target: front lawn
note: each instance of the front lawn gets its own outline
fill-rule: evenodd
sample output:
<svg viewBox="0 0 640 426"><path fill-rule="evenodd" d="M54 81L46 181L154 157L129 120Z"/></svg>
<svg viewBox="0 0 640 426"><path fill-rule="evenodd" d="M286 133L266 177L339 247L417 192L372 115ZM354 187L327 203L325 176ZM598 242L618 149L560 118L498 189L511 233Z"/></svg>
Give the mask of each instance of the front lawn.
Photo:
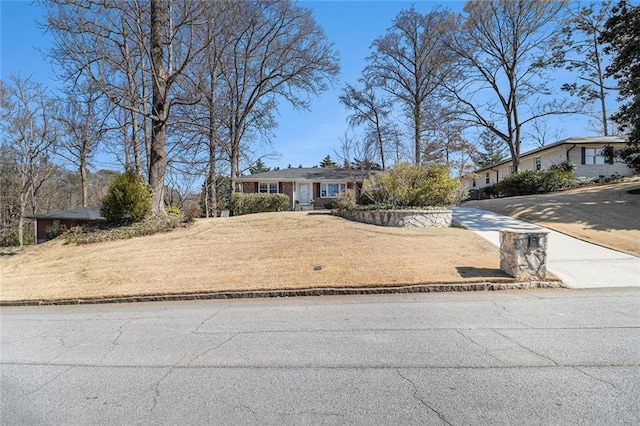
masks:
<svg viewBox="0 0 640 426"><path fill-rule="evenodd" d="M277 212L218 219L199 219L189 227L165 233L126 240L77 245L55 240L0 259L1 301L62 299L248 290L375 286L434 283L483 282L507 282L512 280L499 270L499 249L472 232L459 228L389 228L357 223L326 214L298 212Z"/></svg>

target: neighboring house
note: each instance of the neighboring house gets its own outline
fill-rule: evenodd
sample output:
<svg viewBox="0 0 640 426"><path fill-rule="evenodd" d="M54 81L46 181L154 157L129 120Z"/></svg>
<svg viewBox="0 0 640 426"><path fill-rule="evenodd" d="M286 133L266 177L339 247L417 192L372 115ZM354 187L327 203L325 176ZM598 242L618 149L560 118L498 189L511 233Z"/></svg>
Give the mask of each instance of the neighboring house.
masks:
<svg viewBox="0 0 640 426"><path fill-rule="evenodd" d="M248 193L280 193L289 196L291 210L307 210L323 208L325 201L337 198L348 189L353 189L357 192L361 189L363 180L366 175L364 171L338 168L288 168L234 178L234 182L241 186L241 192Z"/></svg>
<svg viewBox="0 0 640 426"><path fill-rule="evenodd" d="M47 232L51 227L55 227L69 229L91 223L107 222L105 218L101 216L99 207L83 207L70 210L46 213L29 216L36 221L36 243L39 244L47 241Z"/></svg>
<svg viewBox="0 0 640 426"><path fill-rule="evenodd" d="M607 162L602 153L603 148L608 145L618 149L626 146L626 139L622 137L573 137L562 140L525 153L520 156L519 171L534 170L548 170L550 166L558 164L564 161L568 161L576 165L575 175L579 177L595 178L600 177L627 176L633 173L624 163L618 161ZM493 185L512 174L512 161L511 159L478 169L474 173L474 178L467 180L468 190L479 190L485 187Z"/></svg>

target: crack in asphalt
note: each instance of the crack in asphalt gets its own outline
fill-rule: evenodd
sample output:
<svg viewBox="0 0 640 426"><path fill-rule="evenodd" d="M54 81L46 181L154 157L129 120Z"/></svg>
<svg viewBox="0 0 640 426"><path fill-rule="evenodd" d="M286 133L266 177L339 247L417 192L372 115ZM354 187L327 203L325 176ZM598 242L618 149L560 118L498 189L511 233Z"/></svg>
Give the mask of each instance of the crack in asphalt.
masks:
<svg viewBox="0 0 640 426"><path fill-rule="evenodd" d="M502 363L505 361L501 359L496 356L491 352L494 352L485 346L475 341L475 340L461 332L460 330L456 329L455 331L464 338L484 350L484 353L494 359Z"/></svg>
<svg viewBox="0 0 640 426"><path fill-rule="evenodd" d="M122 337L123 333L123 328L135 320L131 319L120 325L116 331L117 335L116 336L111 342L111 348L102 356L101 360L104 360L107 356L113 352L118 344L119 339Z"/></svg>
<svg viewBox="0 0 640 426"><path fill-rule="evenodd" d="M561 365L553 359L550 357L537 352L526 346L522 344L516 340L502 333L501 333L496 329L491 329L492 331L510 341L514 343L523 349L524 349L535 355L544 359L546 359L553 363L556 366L561 367Z"/></svg>
<svg viewBox="0 0 640 426"><path fill-rule="evenodd" d="M70 366L61 372L51 379L47 381L40 386L36 389L27 393L23 396L29 396L38 392L56 380L60 377L68 372L75 367L71 366Z"/></svg>
<svg viewBox="0 0 640 426"><path fill-rule="evenodd" d="M160 396L160 392L159 388L162 381L172 373L174 369L174 367L172 367L168 369L168 370L163 376L159 378L159 380L155 383L153 391L154 391L154 395L152 401L152 406L150 410L152 412L154 411L157 405L157 401Z"/></svg>
<svg viewBox="0 0 640 426"><path fill-rule="evenodd" d="M453 426L453 424L446 419L444 415L429 405L425 400L418 396L418 388L414 382L410 379L402 374L398 368L394 369L398 375L412 386L414 391L412 396L424 406L437 415L445 424Z"/></svg>
<svg viewBox="0 0 640 426"><path fill-rule="evenodd" d="M239 335L241 333L235 333L228 338L221 342L215 346L207 349L201 353L192 358L188 363L189 365L197 359L205 355L210 352L218 349Z"/></svg>
<svg viewBox="0 0 640 426"><path fill-rule="evenodd" d="M532 329L536 329L537 327L527 324L518 319L511 316L508 318L505 316L503 316L503 313L509 313L507 307L501 304L494 300L491 300L492 304L498 308L500 308L499 310L495 310L499 318L504 320L513 321L527 328Z"/></svg>
<svg viewBox="0 0 640 426"><path fill-rule="evenodd" d="M215 312L207 317L201 321L199 325L190 333L193 334L206 334L199 331L200 328L204 326L205 323L214 318L224 311L226 309L224 308L220 310Z"/></svg>
<svg viewBox="0 0 640 426"><path fill-rule="evenodd" d="M607 384L617 390L617 386L615 384L595 376L583 370L579 367L574 367L572 368L576 370L591 378L603 383Z"/></svg>

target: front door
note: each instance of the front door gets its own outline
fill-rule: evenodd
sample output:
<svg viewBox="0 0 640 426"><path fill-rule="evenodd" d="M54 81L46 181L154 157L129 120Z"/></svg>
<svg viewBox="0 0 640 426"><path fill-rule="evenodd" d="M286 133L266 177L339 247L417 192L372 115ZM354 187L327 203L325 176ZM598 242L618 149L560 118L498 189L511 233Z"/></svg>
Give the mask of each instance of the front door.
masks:
<svg viewBox="0 0 640 426"><path fill-rule="evenodd" d="M308 184L298 184L298 199L301 205L308 205L310 202L310 185Z"/></svg>

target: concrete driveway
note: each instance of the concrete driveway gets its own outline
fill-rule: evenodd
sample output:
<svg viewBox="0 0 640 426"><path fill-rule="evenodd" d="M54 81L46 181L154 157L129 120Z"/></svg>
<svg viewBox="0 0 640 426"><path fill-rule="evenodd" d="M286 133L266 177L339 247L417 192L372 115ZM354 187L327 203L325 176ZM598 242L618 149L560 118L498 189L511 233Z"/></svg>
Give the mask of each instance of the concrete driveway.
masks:
<svg viewBox="0 0 640 426"><path fill-rule="evenodd" d="M543 230L549 232L547 269L561 279L566 286L572 288L627 287L640 287L640 258L596 245L520 220L488 211L467 207L453 207L453 220L463 226L485 238L499 247L499 231L503 229L522 230Z"/></svg>

